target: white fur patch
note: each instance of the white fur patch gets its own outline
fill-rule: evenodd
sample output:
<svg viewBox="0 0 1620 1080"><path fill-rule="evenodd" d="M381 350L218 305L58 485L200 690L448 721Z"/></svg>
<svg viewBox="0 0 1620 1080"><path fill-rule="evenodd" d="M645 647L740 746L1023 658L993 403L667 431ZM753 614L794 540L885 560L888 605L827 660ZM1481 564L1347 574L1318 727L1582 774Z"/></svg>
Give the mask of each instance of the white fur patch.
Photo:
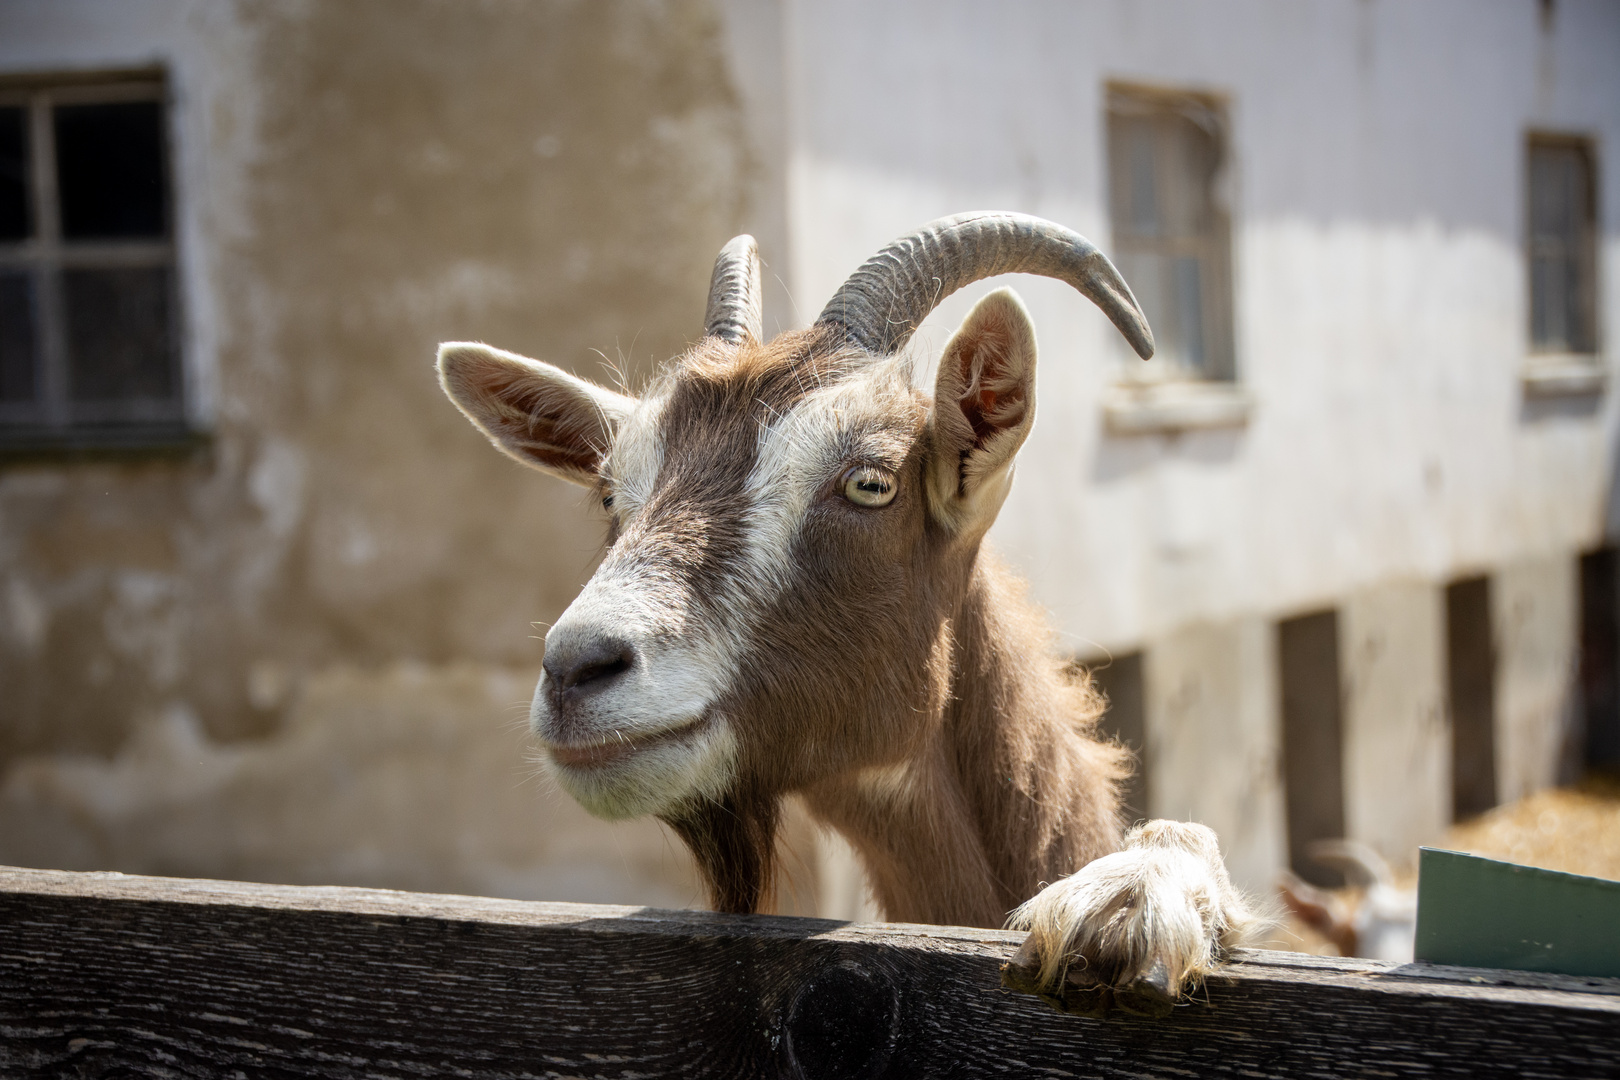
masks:
<svg viewBox="0 0 1620 1080"><path fill-rule="evenodd" d="M530 708L531 729L543 738L586 744L642 740L704 721L693 735L638 750L628 761L600 768L581 769L553 766L551 771L560 785L597 817L619 818L666 811L691 798L717 798L728 788L734 775L737 741L728 719L713 712L712 705L728 684L739 654L737 640L723 629L698 623L686 590L638 571L633 555L629 560L604 564L548 633L548 646L557 635L608 636L628 642L636 651L636 662L605 689L571 711L561 732L546 691L548 676L542 675Z"/></svg>
<svg viewBox="0 0 1620 1080"><path fill-rule="evenodd" d="M738 747L734 729L724 718L714 717L709 726L683 739L649 747L623 762L592 770L565 769L547 759L548 771L557 784L594 816L612 821L665 812L695 800L719 800L734 781Z"/></svg>
<svg viewBox="0 0 1620 1080"><path fill-rule="evenodd" d="M657 385L641 398L633 411L621 424L608 457L607 470L614 494L614 512L625 520L634 515L650 498L664 459L662 420L670 395L669 385Z"/></svg>
<svg viewBox="0 0 1620 1080"><path fill-rule="evenodd" d="M883 427L885 419L894 417L896 402L909 394L910 367L907 361L893 358L874 362L869 368L810 392L787 413L762 426L758 439L756 463L744 488L749 502L747 541L748 563L755 588L770 583L764 592L774 597L797 571L793 558L793 548L809 506L830 482L835 482L848 465L870 462L898 468L899 461L865 461L860 435Z"/></svg>

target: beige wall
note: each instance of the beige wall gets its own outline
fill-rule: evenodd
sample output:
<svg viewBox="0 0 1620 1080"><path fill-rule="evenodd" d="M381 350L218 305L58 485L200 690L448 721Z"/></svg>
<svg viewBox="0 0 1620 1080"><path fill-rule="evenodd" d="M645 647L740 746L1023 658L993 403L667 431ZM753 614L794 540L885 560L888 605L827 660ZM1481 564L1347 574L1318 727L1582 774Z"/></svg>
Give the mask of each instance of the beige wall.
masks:
<svg viewBox="0 0 1620 1080"><path fill-rule="evenodd" d="M706 3L310 3L77 2L0 7L0 65L40 72L161 62L171 78L191 386L210 439L203 451L174 458L4 464L0 476L0 861L468 889L512 894L695 903L683 855L654 826L598 827L525 780L519 723L540 658L540 634L589 574L603 526L575 491L496 455L440 394L429 366L440 339L484 339L603 379L608 359L636 378L697 335L714 252L751 218L759 170L726 59L740 47ZM574 849L588 851L607 871L568 870ZM532 880L536 862L550 860L556 887Z"/></svg>
<svg viewBox="0 0 1620 1080"><path fill-rule="evenodd" d="M1396 581L1348 596L1340 610L1340 676L1343 689L1343 779L1347 836L1368 843L1398 868L1415 869L1418 845L1440 841L1451 821L1451 731L1446 704L1445 612L1442 590L1429 583Z"/></svg>

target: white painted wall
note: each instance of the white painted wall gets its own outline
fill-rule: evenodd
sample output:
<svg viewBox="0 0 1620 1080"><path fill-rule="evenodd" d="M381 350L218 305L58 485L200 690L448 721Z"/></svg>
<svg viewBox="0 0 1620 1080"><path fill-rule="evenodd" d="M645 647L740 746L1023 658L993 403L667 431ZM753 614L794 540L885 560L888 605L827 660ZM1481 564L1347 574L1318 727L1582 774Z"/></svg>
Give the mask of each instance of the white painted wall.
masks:
<svg viewBox="0 0 1620 1080"><path fill-rule="evenodd" d="M1261 894L1268 889L1276 869L1285 863L1287 847L1275 686L1276 647L1272 627L1262 618L1252 617L1219 624L1193 624L1165 637L1147 654L1144 675L1147 759L1151 766L1148 816L1209 824L1220 837L1228 868L1236 884Z"/></svg>
<svg viewBox="0 0 1620 1080"><path fill-rule="evenodd" d="M1057 283L1014 278L1035 316L1042 346L1038 421L993 540L1030 578L1077 652L1133 646L1189 622L1304 609L1391 578L1442 580L1457 572L1593 543L1604 529L1614 466L1615 393L1549 402L1526 401L1519 382L1527 357L1522 218L1525 132L1532 128L1590 133L1606 155L1620 140L1620 8L1595 0L1559 0L1544 34L1534 0L1408 4L1363 0L1283 0L865 4L787 0L790 280L800 322L809 320L848 272L886 240L938 215L976 208L1013 208L1063 221L1108 247L1103 88L1110 78L1212 91L1229 99L1234 170L1232 219L1238 369L1257 406L1246 428L1175 435L1110 436L1101 429L1098 400L1126 361L1115 333L1084 299ZM947 301L919 334L919 347L936 349L988 282ZM1604 274L1601 326L1612 329L1620 312L1616 275ZM1601 160L1602 206L1620 207L1620 168ZM1620 228L1609 211L1601 262L1620 255Z"/></svg>
<svg viewBox="0 0 1620 1080"><path fill-rule="evenodd" d="M1340 610L1340 668L1343 691L1343 769L1346 835L1369 844L1397 868L1415 870L1418 845L1441 842L1452 818L1452 739L1446 711L1446 636L1444 592L1425 582L1390 581L1347 596Z"/></svg>
<svg viewBox="0 0 1620 1080"><path fill-rule="evenodd" d="M1492 619L1497 646L1495 751L1498 800L1509 802L1555 784L1565 776L1579 730L1575 725L1573 691L1578 653L1579 586L1577 564L1570 558L1555 555L1523 560L1503 568L1493 578L1491 595Z"/></svg>

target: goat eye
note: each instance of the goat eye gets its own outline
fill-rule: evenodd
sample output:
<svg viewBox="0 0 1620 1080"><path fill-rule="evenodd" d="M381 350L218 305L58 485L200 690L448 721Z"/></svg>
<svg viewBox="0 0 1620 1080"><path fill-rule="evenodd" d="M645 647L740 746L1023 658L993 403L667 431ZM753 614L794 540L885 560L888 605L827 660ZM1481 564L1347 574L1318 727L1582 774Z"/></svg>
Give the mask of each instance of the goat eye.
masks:
<svg viewBox="0 0 1620 1080"><path fill-rule="evenodd" d="M614 497L612 494L608 494L602 497L601 503L605 511L606 510L611 511L614 504Z"/></svg>
<svg viewBox="0 0 1620 1080"><path fill-rule="evenodd" d="M896 493L896 487L893 475L885 470L870 466L856 466L845 474L842 492L848 500L860 506L873 508L885 506L892 501Z"/></svg>

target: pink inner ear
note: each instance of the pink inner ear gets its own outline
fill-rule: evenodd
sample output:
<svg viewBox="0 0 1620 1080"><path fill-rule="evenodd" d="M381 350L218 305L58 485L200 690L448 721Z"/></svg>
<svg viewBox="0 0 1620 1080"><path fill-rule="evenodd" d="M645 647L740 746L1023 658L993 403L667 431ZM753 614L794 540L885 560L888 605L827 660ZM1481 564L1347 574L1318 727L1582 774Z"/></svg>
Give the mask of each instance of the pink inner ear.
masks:
<svg viewBox="0 0 1620 1080"><path fill-rule="evenodd" d="M595 473L607 441L596 405L570 388L536 378L525 372L516 372L504 365L478 369L470 376L478 394L487 402L486 419L491 431L508 450L526 457L542 466L554 470L589 475Z"/></svg>
<svg viewBox="0 0 1620 1080"><path fill-rule="evenodd" d="M973 431L976 443L981 445L998 432L1017 426L1024 418L1026 411L1026 392L1021 371L1016 371L1010 357L1008 328L998 322L988 322L958 355L961 379L965 385L958 403Z"/></svg>

